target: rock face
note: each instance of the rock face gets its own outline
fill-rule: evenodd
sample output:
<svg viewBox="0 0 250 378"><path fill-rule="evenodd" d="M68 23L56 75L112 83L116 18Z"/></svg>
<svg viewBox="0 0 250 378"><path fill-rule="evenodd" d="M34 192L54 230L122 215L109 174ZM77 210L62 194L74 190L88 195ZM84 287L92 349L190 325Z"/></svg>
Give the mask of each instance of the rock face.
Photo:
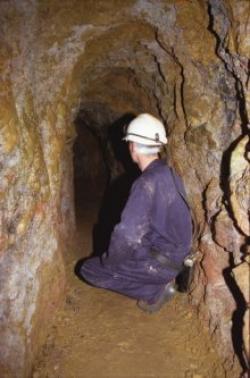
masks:
<svg viewBox="0 0 250 378"><path fill-rule="evenodd" d="M0 196L1 205L0 254L0 320L0 369L6 377L24 377L29 375L33 361L46 335L46 325L50 320L63 295L64 279L63 257L74 228L72 151L76 134L74 122L77 116L83 119L105 148L109 126L126 114L136 114L145 111L160 117L166 125L169 137L168 157L170 161L184 178L188 194L201 228L199 244L202 259L197 266L191 298L200 315L208 325L225 363L225 369L237 369L238 360L242 360L240 349L236 347L231 331L235 329L233 313L244 310L234 290L235 284L230 272L236 266L250 267L245 257L247 253L249 180L248 127L250 108L249 73L250 41L249 0L174 1L132 0L101 1L37 0L8 0L0 2L1 36L0 78L1 83L0 134L1 163ZM243 292L246 293L248 268L238 269L235 278ZM114 159L105 153L103 158Z"/></svg>

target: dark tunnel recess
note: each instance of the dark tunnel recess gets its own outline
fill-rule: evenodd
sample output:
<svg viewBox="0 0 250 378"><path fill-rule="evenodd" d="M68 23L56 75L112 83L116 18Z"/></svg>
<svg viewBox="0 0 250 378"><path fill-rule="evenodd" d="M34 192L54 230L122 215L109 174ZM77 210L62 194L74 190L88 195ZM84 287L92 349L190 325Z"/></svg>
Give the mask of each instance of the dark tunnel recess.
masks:
<svg viewBox="0 0 250 378"><path fill-rule="evenodd" d="M74 157L73 161L74 167L75 205L77 212L87 199L94 199L100 197L102 194L108 179L108 172L105 160L104 159L103 142L95 132L95 129L90 127L82 120L78 118L75 123L76 125L77 136L73 148Z"/></svg>

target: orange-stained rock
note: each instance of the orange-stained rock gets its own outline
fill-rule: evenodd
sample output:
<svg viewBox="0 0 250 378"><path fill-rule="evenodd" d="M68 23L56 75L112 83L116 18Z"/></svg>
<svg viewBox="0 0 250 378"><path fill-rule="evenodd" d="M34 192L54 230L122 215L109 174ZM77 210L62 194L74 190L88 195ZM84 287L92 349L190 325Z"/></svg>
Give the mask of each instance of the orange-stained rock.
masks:
<svg viewBox="0 0 250 378"><path fill-rule="evenodd" d="M248 261L246 261L237 266L233 269L233 275L235 278L236 282L242 293L244 297L246 305L243 322L243 332L242 330L245 353L248 360L250 357L250 312L249 308L250 292L250 268L249 259L248 257Z"/></svg>
<svg viewBox="0 0 250 378"><path fill-rule="evenodd" d="M250 159L250 153L249 149L250 141L248 136L244 136L239 142L236 146L232 153L231 157L230 168L230 201L233 213L234 218L239 228L246 236L250 236L249 217L249 208L250 186L250 169L249 165Z"/></svg>
<svg viewBox="0 0 250 378"><path fill-rule="evenodd" d="M204 321L209 325L220 354L224 358L226 368L231 371L239 366L231 339L232 317L235 307L235 301L224 275L231 272L234 263L240 263L248 230L247 219L247 201L249 178L248 160L246 156L247 130L250 109L249 72L249 0L211 0L207 2L178 0L155 1L149 0L74 1L68 0L0 1L1 47L0 70L1 97L0 118L0 308L1 327L0 331L1 367L6 377L29 377L33 361L46 335L46 325L58 307L63 296L65 251L75 231L73 180L73 146L76 135L74 121L78 116L98 139L89 137L87 150L89 154L84 174L87 179L104 181L103 171L100 167L103 157L110 169L111 178L117 176L122 170L121 165L115 161L107 142L109 126L127 113L134 114L146 111L162 118L169 134L168 159L183 177L189 198L201 227L200 250L202 254L201 262L197 264L191 297ZM98 140L103 148L98 150ZM91 149L95 150L92 160Z"/></svg>

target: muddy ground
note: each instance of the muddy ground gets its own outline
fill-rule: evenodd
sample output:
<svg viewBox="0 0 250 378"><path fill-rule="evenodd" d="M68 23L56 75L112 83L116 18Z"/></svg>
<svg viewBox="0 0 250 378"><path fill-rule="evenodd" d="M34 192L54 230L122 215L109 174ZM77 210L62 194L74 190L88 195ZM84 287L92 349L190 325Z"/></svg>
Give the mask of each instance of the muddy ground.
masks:
<svg viewBox="0 0 250 378"><path fill-rule="evenodd" d="M50 326L50 333L41 355L36 364L32 377L37 378L203 378L221 378L226 376L220 359L212 344L206 329L200 324L194 311L188 302L186 294L179 294L156 314L147 314L140 311L133 300L115 293L92 287L79 280L74 273L74 267L79 258L86 256L91 252L92 244L92 230L97 218L98 207L95 201L87 200L78 215L78 247L69 252L67 259L67 287L64 307L58 311L55 321Z"/></svg>

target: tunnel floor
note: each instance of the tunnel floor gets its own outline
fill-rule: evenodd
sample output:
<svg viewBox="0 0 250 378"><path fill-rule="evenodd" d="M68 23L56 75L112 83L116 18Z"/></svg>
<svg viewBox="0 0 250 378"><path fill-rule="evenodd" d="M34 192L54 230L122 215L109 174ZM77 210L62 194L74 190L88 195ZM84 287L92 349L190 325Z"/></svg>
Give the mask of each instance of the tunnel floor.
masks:
<svg viewBox="0 0 250 378"><path fill-rule="evenodd" d="M225 376L221 361L218 356L205 329L200 324L193 309L188 302L185 294L179 294L158 313L151 315L143 313L137 308L134 300L111 292L89 286L78 279L74 273L74 266L78 259L89 254L91 250L92 236L92 229L96 219L98 210L98 201L92 201L88 199L78 215L78 246L68 254L66 268L67 281L66 296L64 306L57 314L54 323L50 325L50 332L40 357L35 366L32 378L152 378L200 378L204 377L221 378Z"/></svg>

